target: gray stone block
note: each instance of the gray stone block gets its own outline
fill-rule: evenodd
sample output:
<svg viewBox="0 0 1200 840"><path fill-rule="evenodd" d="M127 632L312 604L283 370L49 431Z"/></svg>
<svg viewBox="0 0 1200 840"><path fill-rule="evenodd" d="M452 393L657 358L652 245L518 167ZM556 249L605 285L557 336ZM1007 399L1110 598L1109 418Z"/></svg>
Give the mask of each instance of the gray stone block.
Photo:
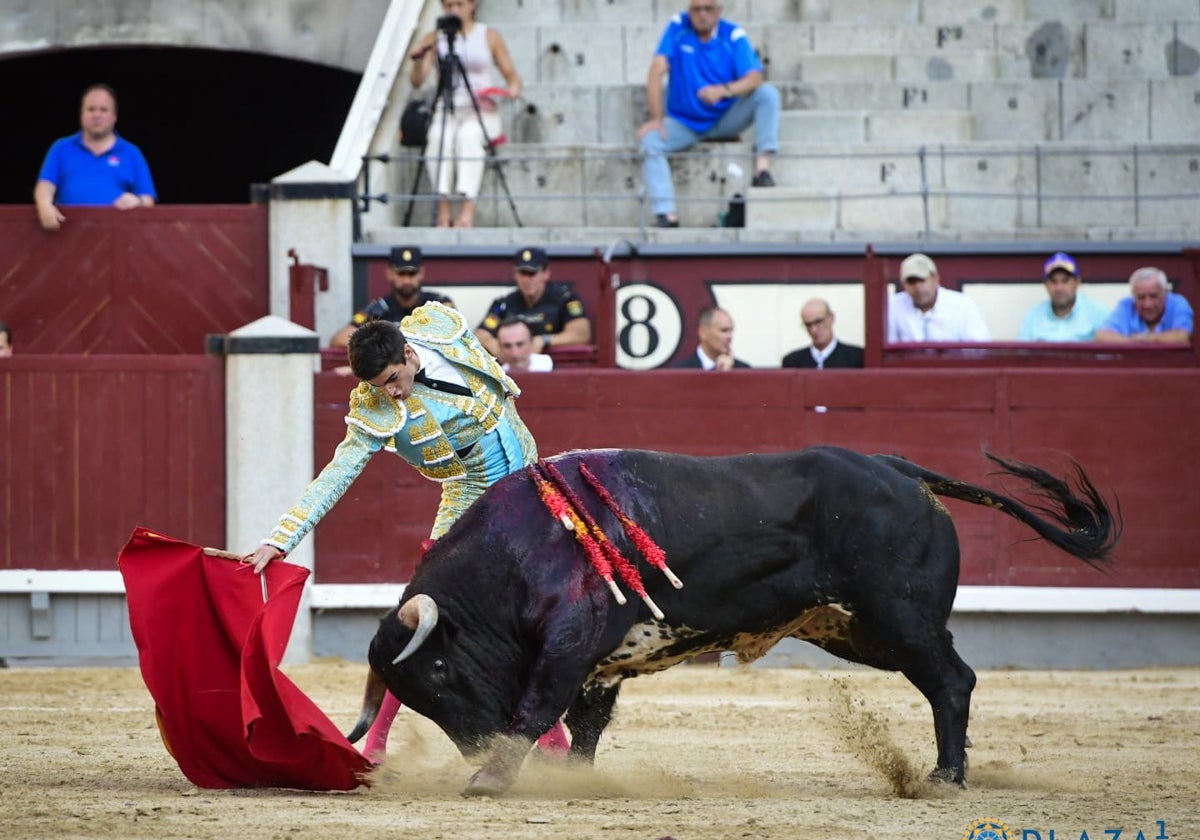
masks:
<svg viewBox="0 0 1200 840"><path fill-rule="evenodd" d="M583 216L582 174L583 166L581 155L560 152L551 156L541 153L532 158L521 153L525 150L513 149L511 158L504 165L505 177L522 221L526 225L580 224ZM492 181L495 177L494 173L488 173L481 191L479 211L480 225L511 224L507 202L501 190L498 194Z"/></svg>
<svg viewBox="0 0 1200 840"><path fill-rule="evenodd" d="M866 140L865 111L817 111L785 111L780 114L780 138L791 141L802 140L819 143L860 143Z"/></svg>
<svg viewBox="0 0 1200 840"><path fill-rule="evenodd" d="M980 52L943 52L898 54L894 58L894 79L901 82L980 81L989 81L998 78L998 57L996 51Z"/></svg>
<svg viewBox="0 0 1200 840"><path fill-rule="evenodd" d="M640 157L632 153L625 155L607 152L604 157L586 162L584 170L585 188L585 198L581 223L588 226L635 226L642 218L652 224L648 207L643 207Z"/></svg>
<svg viewBox="0 0 1200 840"><path fill-rule="evenodd" d="M1150 82L1149 112L1150 140L1157 142L1195 142L1200 140L1200 79L1173 79Z"/></svg>
<svg viewBox="0 0 1200 840"><path fill-rule="evenodd" d="M1062 95L1063 129L1061 139L1068 141L1095 141L1124 143L1145 142L1150 139L1149 83L1145 81L1094 81L1073 80L1063 84Z"/></svg>
<svg viewBox="0 0 1200 840"><path fill-rule="evenodd" d="M644 88L650 65L665 27L665 19L663 24L655 25L630 25L623 28L622 66L613 68L613 78L619 76L627 83L640 85Z"/></svg>
<svg viewBox="0 0 1200 840"><path fill-rule="evenodd" d="M1084 26L1074 19L1058 20L1034 19L1027 23L1002 24L997 26L997 49L999 78L1013 80L1081 78L1085 71L1085 57Z"/></svg>
<svg viewBox="0 0 1200 840"><path fill-rule="evenodd" d="M983 22L967 22L951 24L907 23L869 23L860 21L853 23L819 23L811 25L812 51L819 54L878 53L889 55L909 53L972 52L989 52L995 48L995 25ZM793 27L779 27L787 31Z"/></svg>
<svg viewBox="0 0 1200 840"><path fill-rule="evenodd" d="M627 85L622 87L606 86L598 90L599 110L599 131L596 139L599 143L618 145L632 145L636 143L636 128L648 117L648 109L646 104L645 87Z"/></svg>
<svg viewBox="0 0 1200 840"><path fill-rule="evenodd" d="M778 83L786 83L796 78L795 68L799 66L801 59L812 54L811 24L790 23L767 29L756 43L760 53L769 57L769 65L765 65L768 78Z"/></svg>
<svg viewBox="0 0 1200 840"><path fill-rule="evenodd" d="M612 23L616 24L661 22L664 26L670 13L686 7L678 3L669 4L656 3L651 0L560 0L563 21L570 23ZM492 0L485 0L490 7ZM668 4L670 9L660 8Z"/></svg>
<svg viewBox="0 0 1200 840"><path fill-rule="evenodd" d="M1095 80L1151 80L1168 78L1175 74L1171 70L1179 65L1181 56L1189 48L1194 54L1196 45L1200 43L1200 24L1191 23L1178 25L1171 23L1145 24L1113 23L1091 23L1086 26L1087 78ZM1191 63L1193 74L1199 63L1194 59Z"/></svg>
<svg viewBox="0 0 1200 840"><path fill-rule="evenodd" d="M23 52L32 48L40 48L58 43L57 4L46 3L42 0L5 0L0 5L0 52Z"/></svg>
<svg viewBox="0 0 1200 840"><path fill-rule="evenodd" d="M569 85L538 84L525 86L523 93L526 109L523 131L529 136L540 137L540 142L555 145L564 145L592 143L600 136L598 90L594 85ZM528 110L532 104L535 110L531 115Z"/></svg>
<svg viewBox="0 0 1200 840"><path fill-rule="evenodd" d="M1200 3L1195 0L1154 0L1150 3L1145 0L1115 0L1116 6L1115 16L1118 21L1129 22L1174 21L1200 21Z"/></svg>
<svg viewBox="0 0 1200 840"><path fill-rule="evenodd" d="M504 27L509 23L528 23L532 22L548 24L561 22L563 18L562 11L562 0L484 0L479 6L480 19L498 27Z"/></svg>
<svg viewBox="0 0 1200 840"><path fill-rule="evenodd" d="M821 2L811 2L805 1L805 19L838 21L845 22L881 22L885 21L904 22L915 22L919 20L919 4L910 0L821 0Z"/></svg>
<svg viewBox="0 0 1200 840"><path fill-rule="evenodd" d="M968 21L999 22L1011 22L1025 19L1025 3L1021 0L921 0L921 18L926 24L947 25Z"/></svg>
<svg viewBox="0 0 1200 840"><path fill-rule="evenodd" d="M946 198L947 225L966 230L1002 230L1037 224L1036 173L1032 158L1013 148L984 147L974 151L969 147L961 147L942 154L931 154L929 162L930 181Z"/></svg>
<svg viewBox="0 0 1200 840"><path fill-rule="evenodd" d="M850 194L879 194L902 190L919 190L922 183L920 160L913 149L886 149L877 151L860 146L855 148L833 145L815 146L803 143L783 143L772 165L772 172L779 186L829 194L841 191Z"/></svg>
<svg viewBox="0 0 1200 840"><path fill-rule="evenodd" d="M1156 146L1138 150L1137 165L1137 187L1138 199L1136 220L1137 226L1178 226L1182 220L1191 220L1190 226L1193 236L1200 231L1200 145L1192 144L1185 146Z"/></svg>
<svg viewBox="0 0 1200 840"><path fill-rule="evenodd" d="M806 54L796 58L793 64L774 64L775 77L819 85L825 82L866 82L895 79L895 58L883 55L818 55Z"/></svg>
<svg viewBox="0 0 1200 840"><path fill-rule="evenodd" d="M757 232L768 229L829 231L838 227L838 198L836 192L826 193L782 187L768 189L754 189L748 192L746 204L746 228Z"/></svg>
<svg viewBox="0 0 1200 840"><path fill-rule="evenodd" d="M924 230L927 207L930 228L936 229L948 227L947 199L943 196L931 195L926 198L920 195L898 194L884 198L859 199L843 196L840 207L839 227L846 230L867 230L890 231L897 234Z"/></svg>
<svg viewBox="0 0 1200 840"><path fill-rule="evenodd" d="M1136 214L1134 196L1135 177L1132 155L1107 153L1101 149L1060 147L1043 153L1038 164L1040 185L1041 223L1046 225L1093 226L1134 226Z"/></svg>
<svg viewBox="0 0 1200 840"><path fill-rule="evenodd" d="M504 38L514 65L525 86L538 83L541 64L540 27L533 25L512 25L498 24L497 28ZM493 21L498 19L489 16ZM500 77L497 71L497 82Z"/></svg>
<svg viewBox="0 0 1200 840"><path fill-rule="evenodd" d="M583 23L538 27L536 82L544 84L576 85L583 84L624 83L626 79L621 71L627 64L620 52L624 39L624 27L615 24Z"/></svg>
<svg viewBox="0 0 1200 840"><path fill-rule="evenodd" d="M875 82L827 82L819 84L809 84L797 82L776 82L784 110L855 110L884 109L939 110L966 109L970 107L969 84L957 82L931 82L910 84L879 81Z"/></svg>
<svg viewBox="0 0 1200 840"><path fill-rule="evenodd" d="M1024 143L1034 143L1055 140L1061 136L1060 115L1060 83L1052 80L1032 80L1023 82L1006 82L974 83L970 85L969 95L974 121L974 137L979 140L1005 140Z"/></svg>
<svg viewBox="0 0 1200 840"><path fill-rule="evenodd" d="M1044 20L1049 21L1080 21L1114 19L1117 0L1025 0L1026 10L1025 19L1032 21Z"/></svg>
<svg viewBox="0 0 1200 840"><path fill-rule="evenodd" d="M741 17L732 17L728 11L729 3L726 4L726 14L730 19L754 23L765 22L769 24L791 22L798 22L807 18L804 8L810 4L805 0L749 0Z"/></svg>
<svg viewBox="0 0 1200 840"><path fill-rule="evenodd" d="M973 115L967 111L922 111L904 110L884 111L876 110L865 112L865 139L869 142L928 144L935 143L963 143L971 140L973 135Z"/></svg>

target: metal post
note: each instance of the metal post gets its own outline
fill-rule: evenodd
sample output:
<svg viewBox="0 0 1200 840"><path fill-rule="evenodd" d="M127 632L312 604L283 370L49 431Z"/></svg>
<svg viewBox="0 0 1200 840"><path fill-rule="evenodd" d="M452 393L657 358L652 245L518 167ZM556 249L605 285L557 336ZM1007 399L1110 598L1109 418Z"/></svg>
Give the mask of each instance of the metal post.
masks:
<svg viewBox="0 0 1200 840"><path fill-rule="evenodd" d="M930 222L929 195L929 189L927 173L927 164L926 147L922 144L918 150L918 156L920 165L921 179L921 189L924 219L924 237L927 241L931 237Z"/></svg>
<svg viewBox="0 0 1200 840"><path fill-rule="evenodd" d="M1042 183L1041 160L1041 149L1040 145L1035 145L1034 149L1035 153L1035 191L1037 227L1042 228Z"/></svg>

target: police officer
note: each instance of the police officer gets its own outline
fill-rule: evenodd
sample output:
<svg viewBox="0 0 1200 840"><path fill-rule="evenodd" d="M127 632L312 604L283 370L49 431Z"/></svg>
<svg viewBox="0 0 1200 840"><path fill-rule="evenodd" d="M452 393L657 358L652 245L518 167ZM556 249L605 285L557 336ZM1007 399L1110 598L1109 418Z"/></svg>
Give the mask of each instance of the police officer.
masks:
<svg viewBox="0 0 1200 840"><path fill-rule="evenodd" d="M393 287L392 293L371 301L365 308L354 315L351 323L335 334L331 341L332 347L347 347L351 334L364 323L375 320L399 322L416 308L426 303L436 301L453 308L454 304L449 297L422 289L424 274L422 250L415 246L402 246L391 249L388 266L388 275Z"/></svg>
<svg viewBox="0 0 1200 840"><path fill-rule="evenodd" d="M552 344L587 344L591 342L591 326L581 301L575 294L570 284L549 282L550 274L547 252L543 248L529 247L518 251L515 258L514 277L517 289L511 293L493 301L475 333L485 348L494 355L499 355L499 345L496 335L500 325L506 318L513 317L528 324L533 338L533 352L546 353Z"/></svg>

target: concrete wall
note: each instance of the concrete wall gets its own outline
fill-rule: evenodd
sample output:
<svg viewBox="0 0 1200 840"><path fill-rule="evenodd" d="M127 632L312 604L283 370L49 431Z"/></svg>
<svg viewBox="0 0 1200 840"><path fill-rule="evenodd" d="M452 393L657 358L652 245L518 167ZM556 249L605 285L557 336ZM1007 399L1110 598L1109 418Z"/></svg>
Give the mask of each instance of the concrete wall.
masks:
<svg viewBox="0 0 1200 840"><path fill-rule="evenodd" d="M1200 624L1195 615L1149 615L1133 613L1097 615L1075 614L992 615L955 612L949 624L959 654L972 668L1093 669L1200 666ZM327 610L315 614L313 628L313 655L365 662L367 647L385 610L369 610ZM785 638L754 665L760 667L865 668L840 659L807 642ZM736 665L736 658L725 656L721 665Z"/></svg>
<svg viewBox="0 0 1200 840"><path fill-rule="evenodd" d="M308 0L116 0L0 0L0 54L98 46L147 45L225 49L264 53L362 72L390 0L339 0L335 2L312 2Z"/></svg>

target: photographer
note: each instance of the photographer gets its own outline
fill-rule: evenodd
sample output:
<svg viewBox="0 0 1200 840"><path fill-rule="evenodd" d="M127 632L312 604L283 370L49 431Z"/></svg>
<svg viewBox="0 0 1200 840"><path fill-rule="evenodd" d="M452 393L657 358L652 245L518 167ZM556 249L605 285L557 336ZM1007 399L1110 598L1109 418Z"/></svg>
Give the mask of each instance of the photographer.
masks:
<svg viewBox="0 0 1200 840"><path fill-rule="evenodd" d="M476 200L483 177L488 140L500 135L501 123L496 101L480 92L494 87L493 68L503 75L509 98L519 97L522 84L503 39L498 32L475 20L477 0L442 0L443 13L435 29L422 37L412 54L411 85L418 89L434 74L442 92L431 120L425 152L426 166L438 197L437 227L473 227ZM451 195L462 196L457 218L452 222ZM447 61L448 55L458 61Z"/></svg>

